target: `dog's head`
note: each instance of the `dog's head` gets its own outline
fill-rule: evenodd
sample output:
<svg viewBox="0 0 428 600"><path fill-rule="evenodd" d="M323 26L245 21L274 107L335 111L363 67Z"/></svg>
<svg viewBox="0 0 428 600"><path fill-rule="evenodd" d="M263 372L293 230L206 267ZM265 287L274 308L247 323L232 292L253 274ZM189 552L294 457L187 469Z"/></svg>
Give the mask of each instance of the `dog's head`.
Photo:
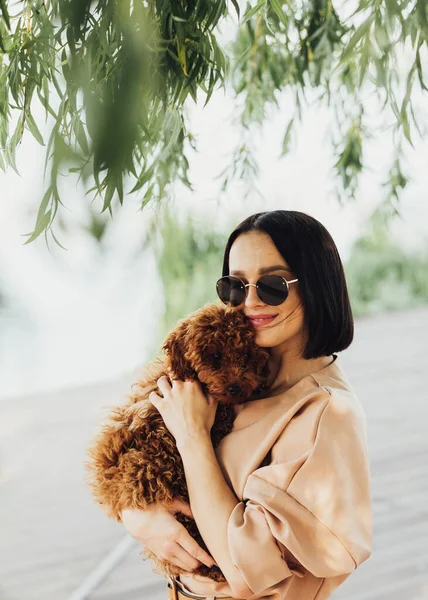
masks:
<svg viewBox="0 0 428 600"><path fill-rule="evenodd" d="M198 379L218 402L236 404L247 401L253 392L265 383L267 375L267 367L268 351L255 344L255 331L253 326L241 310L209 304L182 320L166 339L163 348L169 360L170 366L175 376L181 379Z"/></svg>

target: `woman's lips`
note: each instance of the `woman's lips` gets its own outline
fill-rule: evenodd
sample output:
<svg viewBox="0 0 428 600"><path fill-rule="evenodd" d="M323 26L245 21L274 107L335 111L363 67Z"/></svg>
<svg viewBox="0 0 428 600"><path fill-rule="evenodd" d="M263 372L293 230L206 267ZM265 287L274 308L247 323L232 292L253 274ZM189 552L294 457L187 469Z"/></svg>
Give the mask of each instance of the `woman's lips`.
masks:
<svg viewBox="0 0 428 600"><path fill-rule="evenodd" d="M263 327L271 323L277 316L278 315L261 315L256 318L257 317L248 317L251 322L254 326L258 328Z"/></svg>

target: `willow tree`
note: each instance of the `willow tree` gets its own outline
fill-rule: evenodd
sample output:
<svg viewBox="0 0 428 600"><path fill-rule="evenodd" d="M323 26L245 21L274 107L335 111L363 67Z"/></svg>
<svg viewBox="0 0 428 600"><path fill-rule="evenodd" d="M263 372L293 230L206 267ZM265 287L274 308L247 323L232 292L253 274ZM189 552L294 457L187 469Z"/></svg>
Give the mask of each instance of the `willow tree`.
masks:
<svg viewBox="0 0 428 600"><path fill-rule="evenodd" d="M144 241L144 247L152 248L163 289L163 312L156 342L150 353L154 355L159 351L161 343L179 320L208 302L218 302L215 286L215 282L221 275L222 262L227 236L208 226L197 225L190 215L178 222L167 205L164 205L157 218L157 227L153 227Z"/></svg>
<svg viewBox="0 0 428 600"><path fill-rule="evenodd" d="M142 206L167 199L172 183L179 180L192 189L188 175L189 161L196 147L186 115L186 101L209 103L214 90L224 86L243 98L240 120L244 131L263 123L268 105L277 104L279 92L288 88L295 97L295 111L284 125L283 153L287 153L294 126L302 119L309 101L333 106L338 134L332 137L340 198L353 197L363 165L363 151L366 132L364 93L377 92L380 111L389 111L393 117L395 153L386 184L393 211L407 181L401 166L403 143L411 144L415 129L421 135L421 121L412 104L414 86L427 91L424 76L427 61L428 7L426 0L342 0L262 0L241 5L235 0L100 0L94 3L87 0L0 0L0 168L16 167L16 153L26 129L46 148L46 189L28 242L51 230L61 201L58 185L59 173L74 172L86 182L89 196L103 198L102 211L112 211L112 200L122 204L127 193L140 193ZM230 158L230 166L223 174L223 190L234 179L258 170L248 144L243 141ZM236 40L223 49L218 42L218 28L231 12L238 16ZM40 101L52 123L51 135L44 141L33 113L36 101ZM397 68L400 55L408 57L408 66Z"/></svg>

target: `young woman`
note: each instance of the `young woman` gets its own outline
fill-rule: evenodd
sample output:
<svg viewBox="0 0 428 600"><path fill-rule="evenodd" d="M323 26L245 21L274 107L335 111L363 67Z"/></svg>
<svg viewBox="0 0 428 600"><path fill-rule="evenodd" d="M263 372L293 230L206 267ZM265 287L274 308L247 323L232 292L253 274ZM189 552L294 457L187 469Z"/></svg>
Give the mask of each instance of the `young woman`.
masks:
<svg viewBox="0 0 428 600"><path fill-rule="evenodd" d="M123 524L130 533L161 558L183 568L185 573L169 580L169 598L236 598L256 600L325 600L371 553L372 531L370 481L368 464L365 414L337 360L337 353L347 348L353 340L353 321L341 259L329 233L317 220L301 212L280 210L254 214L239 224L229 237L224 254L223 277L216 283L220 300L244 312L256 329L256 343L269 349L270 378L264 397L237 406L233 430L214 451L209 437L217 405L202 393L200 383L160 378L157 384L164 397L152 392L150 400L159 410L174 437L184 465L191 507L177 503L144 511L130 510L122 512ZM193 516L212 557L202 550L172 515L177 509ZM191 573L201 562L211 566L215 561L228 581L220 584Z"/></svg>

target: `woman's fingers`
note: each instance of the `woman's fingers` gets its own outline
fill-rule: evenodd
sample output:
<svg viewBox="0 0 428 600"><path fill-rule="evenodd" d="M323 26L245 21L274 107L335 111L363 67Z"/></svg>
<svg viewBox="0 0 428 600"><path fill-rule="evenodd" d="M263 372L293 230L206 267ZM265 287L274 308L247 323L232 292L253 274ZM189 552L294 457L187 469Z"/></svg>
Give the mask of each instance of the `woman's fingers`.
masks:
<svg viewBox="0 0 428 600"><path fill-rule="evenodd" d="M185 571L192 572L202 564L197 560L184 549L183 549L181 545L177 543L175 547L172 551L172 556L169 561L185 570Z"/></svg>
<svg viewBox="0 0 428 600"><path fill-rule="evenodd" d="M177 542L183 547L185 551L195 559L200 562L211 568L213 564L216 564L213 558L202 548L199 545L190 535L184 527L180 533L178 539L177 537Z"/></svg>
<svg viewBox="0 0 428 600"><path fill-rule="evenodd" d="M176 556L175 556L169 561L168 562L170 563L186 572L190 572L190 573L195 569L189 568L189 566L188 565L184 563Z"/></svg>
<svg viewBox="0 0 428 600"><path fill-rule="evenodd" d="M201 563L211 568L215 561L196 541L182 524L174 517L174 513L179 512L193 518L190 505L182 500L176 498L166 504L154 505L147 510L122 510L122 519L127 530L134 539L138 539L146 546L159 558L177 566L185 571L190 572L194 571ZM158 514L160 518L156 521Z"/></svg>

